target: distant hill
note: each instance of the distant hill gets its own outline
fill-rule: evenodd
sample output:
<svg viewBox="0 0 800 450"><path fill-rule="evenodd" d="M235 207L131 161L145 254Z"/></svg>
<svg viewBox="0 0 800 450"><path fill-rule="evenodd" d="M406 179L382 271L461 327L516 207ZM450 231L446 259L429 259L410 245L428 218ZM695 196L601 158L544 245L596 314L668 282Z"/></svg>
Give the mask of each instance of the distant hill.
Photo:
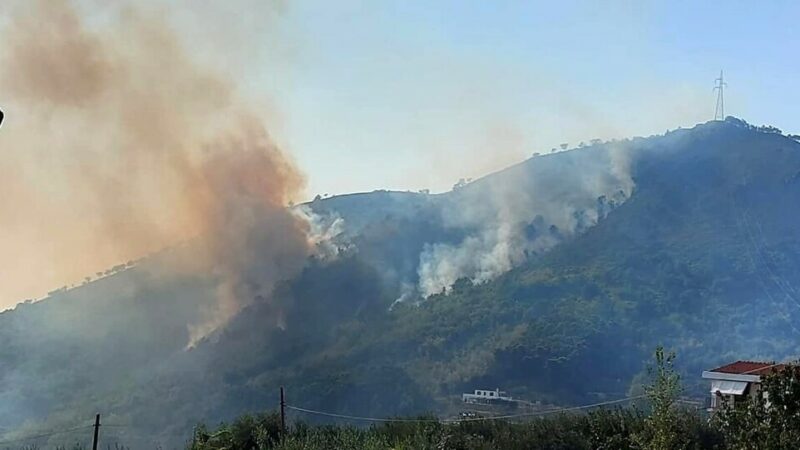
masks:
<svg viewBox="0 0 800 450"><path fill-rule="evenodd" d="M677 350L689 393L706 394L698 379L700 370L731 359L796 357L800 325L800 236L800 144L772 128L758 128L732 118L658 136L605 143L531 159L441 195L381 191L321 199L302 206L327 223L340 218L342 229L331 238L339 256L310 260L299 277L279 284L271 302L254 302L223 329L189 350L187 328L213 300L214 277L162 271L166 259L183 257L181 248L165 252L106 278L0 314L0 427L13 433L70 426L99 412L125 426L103 431L137 446L177 442L198 421L216 422L245 412L275 407L277 386L285 385L292 404L347 414L383 416L431 411L446 414L457 410L457 394L471 389L500 387L516 397L565 404L622 396L636 387L648 355L658 343ZM278 309L283 317L283 326L268 325Z"/></svg>

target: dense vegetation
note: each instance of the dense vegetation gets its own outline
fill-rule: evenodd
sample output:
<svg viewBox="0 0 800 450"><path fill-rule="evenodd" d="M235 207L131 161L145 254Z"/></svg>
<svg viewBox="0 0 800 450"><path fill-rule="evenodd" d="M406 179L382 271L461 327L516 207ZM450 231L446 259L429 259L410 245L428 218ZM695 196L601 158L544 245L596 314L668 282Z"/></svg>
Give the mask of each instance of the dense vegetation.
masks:
<svg viewBox="0 0 800 450"><path fill-rule="evenodd" d="M53 298L0 314L0 422L6 439L82 424L99 410L110 422L127 426L107 429L109 438L132 444L137 436L149 436L133 447L180 444L197 422L215 423L276 406L278 386L285 385L292 405L347 414L377 416L412 415L431 410L444 417L459 412L458 394L474 389L499 387L522 399L560 405L590 403L641 392L648 352L660 342L679 351L686 395L706 397L699 371L738 358L784 358L796 352L800 298L794 287L800 272L800 209L800 143L781 134L729 120L620 144L632 150L631 173L636 185L630 196L591 227L545 252L532 254L513 269L484 284L460 279L449 293L397 303L404 278L412 276L419 251L430 241L458 242L468 230L445 227L430 195L404 193L377 193L320 200L314 209L339 211L351 229L352 247L333 260L312 260L298 278L280 284L271 303L254 303L223 329L193 349L186 349L187 328L213 299L213 277L163 273L162 259L180 257L180 251L159 256L79 288L53 294ZM527 427L535 434L549 426L590 429L589 415L519 424L469 424L479 427ZM630 411L601 413L621 422L644 423L645 419ZM566 156L555 154L535 159L563 159L571 165L593 150L591 146ZM277 307L283 314L285 327L267 326ZM360 429L346 432L356 436L396 439ZM342 432L308 427L304 433ZM445 435L453 426L440 426Z"/></svg>
<svg viewBox="0 0 800 450"><path fill-rule="evenodd" d="M627 449L631 448L652 449L704 449L722 447L722 436L694 411L676 409L676 401L680 392L679 375L673 370L673 355L667 355L660 347L656 352L656 364L650 371L650 381L646 388L650 403L650 411L648 415L637 409L600 409L584 415L564 414L518 422L469 418L454 422L442 422L430 417L407 418L363 428L348 426L322 426L312 427L300 422L283 434L279 415L275 413L241 417L229 425L223 425L211 433L203 425L196 429L189 446L190 450L251 449L302 449L306 450L341 449L461 449L465 450L494 449Z"/></svg>
<svg viewBox="0 0 800 450"><path fill-rule="evenodd" d="M212 429L200 424L186 440L186 450L426 450L548 449L553 450L791 450L800 446L800 365L789 365L762 377L761 394L736 403L735 407L725 404L711 416L700 410L682 405L679 399L683 389L679 373L674 369L675 354L657 348L653 365L648 368L644 389L646 401L639 406L547 415L543 414L496 419L481 416L442 421L433 416L402 417L362 426L347 424L348 419L337 425L310 425L294 417L285 430L278 412L244 415ZM86 445L79 442L71 447L56 446L57 449L86 450ZM115 450L126 450L127 446L115 444ZM25 445L22 449L38 449L38 445Z"/></svg>
<svg viewBox="0 0 800 450"><path fill-rule="evenodd" d="M762 395L751 397L746 401L732 407L727 403L724 410L714 420L714 425L724 433L731 448L759 450L764 449L788 450L800 447L800 365L791 365L772 373L763 380L761 388Z"/></svg>
<svg viewBox="0 0 800 450"><path fill-rule="evenodd" d="M274 415L244 417L212 433L203 429L196 431L190 450L248 449L313 450L343 449L364 450L429 450L538 449L564 450L631 449L636 439L646 439L646 415L636 410L618 409L614 410L601 410L584 415L564 415L517 423L502 421L480 421L454 424L432 423L411 424L407 423L393 423L363 428L348 426L309 426L302 424L294 425L284 439L280 439L278 418ZM676 429L685 439L686 446L670 448L710 449L720 445L721 438L702 418L694 414L682 414Z"/></svg>
<svg viewBox="0 0 800 450"><path fill-rule="evenodd" d="M678 401L683 388L674 366L675 355L658 348L655 354L655 363L649 370L645 390L648 401L645 410L634 408L599 409L585 414L562 414L552 417L538 417L521 421L468 419L458 422L441 422L429 417L405 418L364 428L349 426L309 426L302 422L297 423L284 433L277 413L242 417L211 432L203 426L196 428L188 450L245 450L258 449L293 450L362 449L366 450L431 449L476 450L490 449L607 450L617 449L666 450L712 449L723 450L791 450L800 447L800 366L792 365L767 375L763 379L761 393L731 407L727 403L710 418L696 409L682 408Z"/></svg>

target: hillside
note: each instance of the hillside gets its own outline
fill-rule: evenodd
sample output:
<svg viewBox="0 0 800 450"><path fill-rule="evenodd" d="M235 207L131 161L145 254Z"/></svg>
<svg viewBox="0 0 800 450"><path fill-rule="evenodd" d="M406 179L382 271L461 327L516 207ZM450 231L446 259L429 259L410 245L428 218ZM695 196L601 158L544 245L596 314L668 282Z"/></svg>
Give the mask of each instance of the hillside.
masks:
<svg viewBox="0 0 800 450"><path fill-rule="evenodd" d="M348 414L383 415L452 411L453 399L464 390L499 386L518 397L561 404L621 396L634 388L648 353L660 342L677 350L690 390L700 369L734 358L783 358L796 355L800 294L795 290L800 266L800 240L796 228L800 195L800 144L780 134L730 118L659 136L608 143L537 157L442 195L382 192L334 197L305 205L326 224L341 218L342 230L330 239L338 250L335 259L312 258L298 278L280 283L269 302L254 302L217 333L187 350L187 328L213 299L213 277L161 271L164 258L182 258L182 249L166 252L106 278L0 314L0 333L3 339L0 397L0 427L14 431L68 427L98 411L124 427L109 431L127 443L176 442L198 421L215 422L245 412L274 407L277 386L286 385L292 404ZM276 313L282 316L282 326L273 326Z"/></svg>

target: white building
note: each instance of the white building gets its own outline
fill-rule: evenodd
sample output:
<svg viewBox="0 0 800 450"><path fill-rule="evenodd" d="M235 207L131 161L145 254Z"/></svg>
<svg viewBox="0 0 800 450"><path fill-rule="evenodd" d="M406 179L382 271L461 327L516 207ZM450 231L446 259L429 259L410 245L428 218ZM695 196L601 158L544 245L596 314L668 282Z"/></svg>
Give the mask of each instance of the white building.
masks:
<svg viewBox="0 0 800 450"><path fill-rule="evenodd" d="M485 403L506 402L510 402L514 401L512 397L507 396L506 392L497 389L493 390L475 390L473 394L467 393L462 394L462 401L465 403Z"/></svg>
<svg viewBox="0 0 800 450"><path fill-rule="evenodd" d="M762 376L768 375L783 368L787 365L773 362L738 361L721 367L703 372L701 378L711 380L711 406L709 411L713 411L727 403L733 406L736 402L745 400L749 397L759 395Z"/></svg>

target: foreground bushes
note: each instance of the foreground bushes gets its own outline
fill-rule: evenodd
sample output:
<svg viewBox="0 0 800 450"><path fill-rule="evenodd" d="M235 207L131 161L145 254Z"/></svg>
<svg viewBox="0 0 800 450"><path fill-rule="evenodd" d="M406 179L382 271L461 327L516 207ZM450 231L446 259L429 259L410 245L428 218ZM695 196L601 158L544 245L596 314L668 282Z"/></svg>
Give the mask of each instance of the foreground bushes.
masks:
<svg viewBox="0 0 800 450"><path fill-rule="evenodd" d="M545 449L552 450L567 449L608 450L640 448L651 448L647 443L649 430L645 415L636 409L596 410L586 415L563 415L530 419L521 423L502 421L479 421L448 424L439 422L393 422L362 428L344 425L310 426L300 423L292 426L286 436L281 440L278 414L246 416L211 433L203 428L197 429L190 450L253 449L297 450L338 450L342 449L365 450L482 450L494 449L523 450ZM689 411L677 415L676 431L681 437L683 449L706 449L723 448L721 437L701 416Z"/></svg>
<svg viewBox="0 0 800 450"><path fill-rule="evenodd" d="M524 450L546 449L551 450L698 450L703 449L736 450L795 450L800 448L800 363L787 366L762 378L761 394L722 408L710 420L697 412L683 409L676 403L681 390L680 378L673 367L674 355L658 347L655 353L655 364L649 368L649 384L644 386L649 406L647 414L635 408L600 409L587 413L530 418L518 423L500 420L479 420L445 424L432 418L421 418L415 422L391 422L360 428L349 425L309 426L298 422L282 437L279 416L273 413L256 416L245 416L211 433L203 427L196 429L189 450L345 450Z"/></svg>

